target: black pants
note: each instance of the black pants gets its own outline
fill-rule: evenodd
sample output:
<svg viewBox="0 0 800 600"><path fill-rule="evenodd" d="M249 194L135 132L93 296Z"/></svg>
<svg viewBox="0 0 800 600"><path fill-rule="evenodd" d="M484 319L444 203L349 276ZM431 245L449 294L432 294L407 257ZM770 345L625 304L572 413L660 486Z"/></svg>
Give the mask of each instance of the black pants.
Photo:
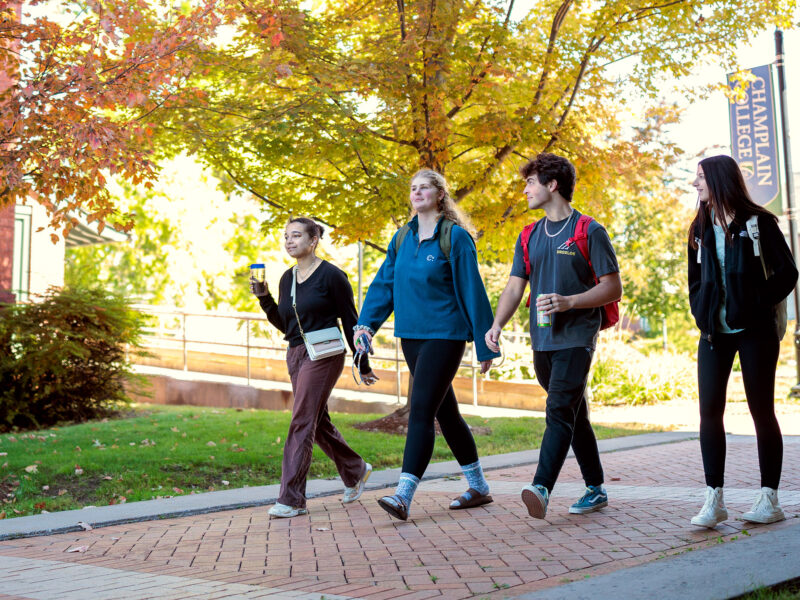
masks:
<svg viewBox="0 0 800 600"><path fill-rule="evenodd" d="M407 438L404 451L402 471L421 478L431 459L435 441L434 418L439 424L443 435L460 466L471 464L478 460L477 449L471 432L459 411L452 384L465 350L466 341L433 339L428 340L402 339L402 349L413 378L413 385L410 394L410 411Z"/></svg>
<svg viewBox="0 0 800 600"><path fill-rule="evenodd" d="M539 461L533 483L542 485L552 491L570 447L572 447L586 485L596 486L603 483L604 477L596 439L588 417L588 401L584 395L593 354L592 348L579 347L553 351L534 351L534 368L538 381L548 393L546 403L546 426L540 449Z"/></svg>
<svg viewBox="0 0 800 600"><path fill-rule="evenodd" d="M778 488L782 467L783 447L781 431L774 411L774 394L775 374L779 351L779 341L774 330L768 328L764 330L746 330L733 334L717 334L714 338L713 345L701 338L698 349L698 372L700 415L700 439L706 484L714 488L723 487L726 449L726 441L723 421L727 386L735 355L739 353L743 382L749 409L755 425L762 487Z"/></svg>

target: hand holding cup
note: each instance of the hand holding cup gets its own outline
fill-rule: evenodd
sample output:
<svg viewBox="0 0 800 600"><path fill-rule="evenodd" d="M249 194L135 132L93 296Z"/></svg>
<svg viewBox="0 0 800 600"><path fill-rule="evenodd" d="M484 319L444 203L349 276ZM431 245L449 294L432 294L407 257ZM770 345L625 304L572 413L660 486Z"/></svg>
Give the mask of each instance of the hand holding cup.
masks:
<svg viewBox="0 0 800 600"><path fill-rule="evenodd" d="M251 292L257 297L263 297L269 294L268 288L265 279L265 265L261 263L255 263L250 265L250 274L249 283Z"/></svg>

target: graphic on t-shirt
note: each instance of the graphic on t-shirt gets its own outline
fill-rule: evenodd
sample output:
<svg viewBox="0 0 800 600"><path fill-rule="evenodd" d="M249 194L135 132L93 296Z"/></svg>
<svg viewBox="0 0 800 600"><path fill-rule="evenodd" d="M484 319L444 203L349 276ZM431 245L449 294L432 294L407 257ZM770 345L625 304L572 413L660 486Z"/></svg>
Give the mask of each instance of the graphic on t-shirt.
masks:
<svg viewBox="0 0 800 600"><path fill-rule="evenodd" d="M561 244L556 250L556 254L561 254L571 256L575 256L576 252L574 249L570 250L573 245L571 237Z"/></svg>

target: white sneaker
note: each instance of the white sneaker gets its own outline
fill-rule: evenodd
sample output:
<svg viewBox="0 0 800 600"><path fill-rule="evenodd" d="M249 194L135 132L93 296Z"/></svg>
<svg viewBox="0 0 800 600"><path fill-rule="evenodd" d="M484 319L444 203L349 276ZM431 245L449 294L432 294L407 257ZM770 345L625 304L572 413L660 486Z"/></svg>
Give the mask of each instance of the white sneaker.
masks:
<svg viewBox="0 0 800 600"><path fill-rule="evenodd" d="M355 487L345 487L345 488L342 500L343 503L350 503L359 499L365 489L365 485L372 471L372 464L366 463L365 471L361 478Z"/></svg>
<svg viewBox="0 0 800 600"><path fill-rule="evenodd" d="M702 527L713 528L719 523L728 519L728 513L723 501L723 489L720 487L715 488L707 487L705 494L705 502L699 513L691 519L691 524Z"/></svg>
<svg viewBox="0 0 800 600"><path fill-rule="evenodd" d="M308 512L306 508L297 507L293 507L279 503L277 503L269 509L268 513L270 517L279 518L288 518L306 514Z"/></svg>
<svg viewBox="0 0 800 600"><path fill-rule="evenodd" d="M785 519L785 515L778 502L777 489L773 489L768 487L762 487L750 511L743 514L742 517L746 521L765 524L780 521Z"/></svg>

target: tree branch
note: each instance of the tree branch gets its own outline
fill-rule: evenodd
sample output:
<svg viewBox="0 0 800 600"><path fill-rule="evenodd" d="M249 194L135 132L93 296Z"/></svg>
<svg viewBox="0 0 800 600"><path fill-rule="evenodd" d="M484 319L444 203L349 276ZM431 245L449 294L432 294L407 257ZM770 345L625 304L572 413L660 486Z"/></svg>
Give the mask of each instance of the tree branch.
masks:
<svg viewBox="0 0 800 600"><path fill-rule="evenodd" d="M531 106L537 106L543 93L546 83L550 75L550 64L553 53L555 49L555 44L559 31L574 0L564 0L556 12L552 23L550 36L544 58L541 76Z"/></svg>
<svg viewBox="0 0 800 600"><path fill-rule="evenodd" d="M490 39L489 34L483 40L474 64L470 70L470 82L467 91L462 97L459 104L453 107L447 114L447 119L452 119L457 113L461 111L477 86L486 76L489 70L494 63L493 59L487 62L481 72L476 77L474 74L481 57ZM503 26L507 30L515 0L510 0Z"/></svg>
<svg viewBox="0 0 800 600"><path fill-rule="evenodd" d="M268 198L251 187L247 185L234 175L232 171L223 162L217 163L238 187L247 191L264 202L280 210L288 213L291 210L286 206L280 204ZM364 244L377 250L385 254L387 249L369 240L361 240ZM335 230L338 226L323 219L311 214L311 218Z"/></svg>

